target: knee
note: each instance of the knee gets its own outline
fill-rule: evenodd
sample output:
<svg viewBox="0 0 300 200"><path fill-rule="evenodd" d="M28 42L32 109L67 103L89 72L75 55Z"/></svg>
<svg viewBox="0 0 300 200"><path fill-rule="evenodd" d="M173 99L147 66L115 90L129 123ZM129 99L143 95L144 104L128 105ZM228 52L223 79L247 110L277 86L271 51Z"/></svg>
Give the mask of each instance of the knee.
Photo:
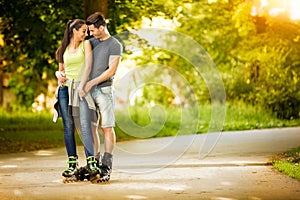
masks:
<svg viewBox="0 0 300 200"><path fill-rule="evenodd" d="M102 130L105 135L109 135L114 134L114 129L111 127L107 128L102 128Z"/></svg>

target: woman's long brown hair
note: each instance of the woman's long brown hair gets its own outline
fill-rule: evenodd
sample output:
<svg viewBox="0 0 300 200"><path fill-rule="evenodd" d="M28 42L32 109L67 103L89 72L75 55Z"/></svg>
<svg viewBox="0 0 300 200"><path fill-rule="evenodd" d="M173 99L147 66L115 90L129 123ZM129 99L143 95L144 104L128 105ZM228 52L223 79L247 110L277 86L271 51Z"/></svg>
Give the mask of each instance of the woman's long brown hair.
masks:
<svg viewBox="0 0 300 200"><path fill-rule="evenodd" d="M59 48L57 49L56 54L56 58L60 64L64 62L63 57L63 55L66 49L70 42L70 38L71 39L73 35L73 31L71 31L75 28L77 30L79 30L84 23L85 25L85 21L81 19L77 19L73 20L69 20L67 23L66 29L65 30L63 39L61 44Z"/></svg>

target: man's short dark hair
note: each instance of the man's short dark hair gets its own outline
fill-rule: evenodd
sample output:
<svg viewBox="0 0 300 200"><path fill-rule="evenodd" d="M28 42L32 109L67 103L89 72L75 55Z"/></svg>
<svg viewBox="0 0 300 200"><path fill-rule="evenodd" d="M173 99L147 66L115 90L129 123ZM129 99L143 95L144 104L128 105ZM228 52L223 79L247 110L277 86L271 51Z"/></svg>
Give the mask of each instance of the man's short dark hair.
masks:
<svg viewBox="0 0 300 200"><path fill-rule="evenodd" d="M96 12L92 14L87 18L86 23L88 25L93 25L96 27L94 28L99 28L102 24L102 26L106 26L106 23L105 18L103 14L99 12Z"/></svg>

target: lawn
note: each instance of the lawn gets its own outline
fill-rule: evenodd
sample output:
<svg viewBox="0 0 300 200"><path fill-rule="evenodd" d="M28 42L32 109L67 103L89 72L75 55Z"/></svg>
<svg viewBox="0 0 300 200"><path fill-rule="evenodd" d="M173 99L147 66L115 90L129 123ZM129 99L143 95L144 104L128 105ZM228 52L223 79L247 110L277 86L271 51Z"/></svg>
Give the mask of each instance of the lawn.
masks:
<svg viewBox="0 0 300 200"><path fill-rule="evenodd" d="M115 129L117 137L117 141L131 140L133 139L172 136L186 134L204 134L208 132L211 125L212 117L212 109L210 105L201 105L197 111L193 110L176 108L163 108L152 110L146 107L130 107L125 111L116 111L116 119L117 125ZM0 154L9 153L21 152L60 147L64 147L63 136L63 127L61 118L57 123L52 123L52 115L50 112L34 113L27 112L13 113L8 113L0 109ZM300 126L300 120L283 120L276 118L273 114L262 108L248 105L241 103L234 103L236 104L225 105L226 112L221 129L224 131L243 130L286 127ZM294 178L300 179L300 173L299 156L300 146L292 151L286 152L276 157L273 162L275 168L285 174ZM83 145L77 133L77 145Z"/></svg>
<svg viewBox="0 0 300 200"><path fill-rule="evenodd" d="M211 125L212 117L212 109L210 105L201 105L197 112L188 109L174 108L163 108L152 111L145 107L129 107L127 112L116 111L116 126L115 130L117 135L117 141L121 141L134 139L160 137L188 134L200 134L207 133ZM64 146L63 137L63 127L61 118L57 123L52 123L52 115L50 112L34 113L25 112L15 113L8 113L4 111L0 111L0 141L2 145L0 145L0 153L8 153L29 151ZM278 119L272 114L261 108L250 106L243 103L236 103L229 105L224 105L226 109L226 115L223 122L219 122L224 126L220 127L224 131L243 130L299 126L300 120L282 120ZM78 144L82 144L78 136L77 138Z"/></svg>
<svg viewBox="0 0 300 200"><path fill-rule="evenodd" d="M300 181L300 146L297 148L295 148L289 151L288 151L276 156L273 160L273 166L279 171L293 178L299 179Z"/></svg>

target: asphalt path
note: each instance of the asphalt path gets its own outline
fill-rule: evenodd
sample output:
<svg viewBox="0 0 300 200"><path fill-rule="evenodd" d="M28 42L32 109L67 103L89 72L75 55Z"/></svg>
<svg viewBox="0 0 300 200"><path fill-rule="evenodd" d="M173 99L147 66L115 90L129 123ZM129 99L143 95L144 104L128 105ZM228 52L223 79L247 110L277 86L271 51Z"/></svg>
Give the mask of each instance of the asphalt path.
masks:
<svg viewBox="0 0 300 200"><path fill-rule="evenodd" d="M117 143L114 154L114 163L111 181L105 184L93 184L87 181L63 184L61 174L66 166L66 153L64 148L44 150L24 153L8 154L0 154L0 199L115 199L201 199L224 200L246 199L257 200L274 199L278 200L300 199L300 181L283 175L273 168L270 161L273 156L296 147L300 146L300 127L292 128L272 129L215 133L211 133L203 135L194 135L138 140ZM82 146L78 147L80 165L86 165Z"/></svg>

